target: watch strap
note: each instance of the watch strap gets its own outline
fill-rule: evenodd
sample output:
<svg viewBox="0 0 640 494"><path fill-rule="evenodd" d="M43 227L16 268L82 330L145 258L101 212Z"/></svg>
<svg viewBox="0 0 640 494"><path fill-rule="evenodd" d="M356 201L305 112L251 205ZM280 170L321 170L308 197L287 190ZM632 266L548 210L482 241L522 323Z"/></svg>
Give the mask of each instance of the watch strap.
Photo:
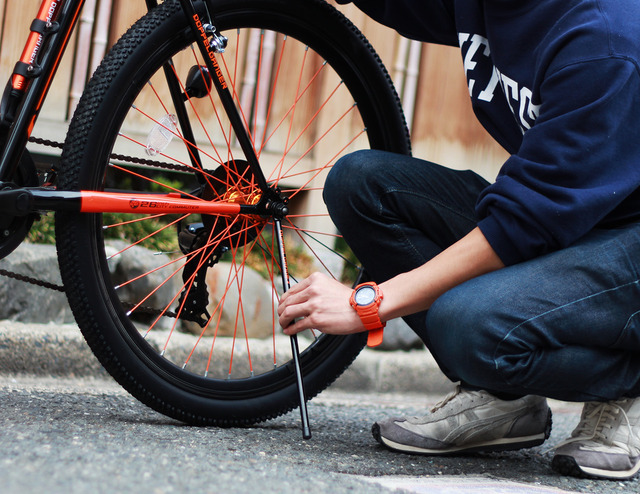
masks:
<svg viewBox="0 0 640 494"><path fill-rule="evenodd" d="M382 343L383 339L384 327L368 331L367 346L370 347L376 347Z"/></svg>
<svg viewBox="0 0 640 494"><path fill-rule="evenodd" d="M350 303L356 311L360 318L366 330L368 330L367 346L372 347L378 346L382 343L385 324L381 320L378 313L379 306L383 297L375 283L371 282L367 282L357 286L354 290ZM374 287L376 291L377 297L375 301L369 305L365 306L360 306L355 303L354 294L362 285L369 285Z"/></svg>

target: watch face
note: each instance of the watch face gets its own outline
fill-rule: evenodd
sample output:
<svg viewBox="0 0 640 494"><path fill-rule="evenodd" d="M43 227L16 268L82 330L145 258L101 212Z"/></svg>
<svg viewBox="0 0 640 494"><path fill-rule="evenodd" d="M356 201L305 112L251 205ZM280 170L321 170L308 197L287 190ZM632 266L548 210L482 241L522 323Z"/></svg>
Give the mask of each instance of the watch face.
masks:
<svg viewBox="0 0 640 494"><path fill-rule="evenodd" d="M361 306L365 306L371 304L375 299L376 292L374 288L370 286L365 286L360 288L356 291L354 299L357 304Z"/></svg>

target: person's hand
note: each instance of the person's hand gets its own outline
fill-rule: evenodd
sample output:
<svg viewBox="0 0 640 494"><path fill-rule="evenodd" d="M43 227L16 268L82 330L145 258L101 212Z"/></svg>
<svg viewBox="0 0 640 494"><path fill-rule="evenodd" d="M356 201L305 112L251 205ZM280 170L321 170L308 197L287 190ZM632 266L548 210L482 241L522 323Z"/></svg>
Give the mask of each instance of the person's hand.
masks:
<svg viewBox="0 0 640 494"><path fill-rule="evenodd" d="M339 282L325 275L319 273L315 273L294 286L282 296L278 309L279 321L286 335L292 335L307 329L313 329L332 334L348 334L366 331L359 317L349 302L352 290Z"/></svg>

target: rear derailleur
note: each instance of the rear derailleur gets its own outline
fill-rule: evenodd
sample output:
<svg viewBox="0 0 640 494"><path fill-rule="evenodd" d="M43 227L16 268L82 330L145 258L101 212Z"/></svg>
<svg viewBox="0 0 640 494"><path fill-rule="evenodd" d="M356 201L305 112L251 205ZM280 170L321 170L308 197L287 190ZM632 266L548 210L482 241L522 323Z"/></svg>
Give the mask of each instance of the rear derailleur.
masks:
<svg viewBox="0 0 640 494"><path fill-rule="evenodd" d="M190 257L183 269L182 275L184 287L178 301L179 308L178 313L179 318L195 322L204 328L211 317L208 311L209 295L206 280L206 275L208 268L216 264L224 253L229 249L221 244L216 247L207 246L210 232L201 222L188 225L179 232L178 239L181 251Z"/></svg>

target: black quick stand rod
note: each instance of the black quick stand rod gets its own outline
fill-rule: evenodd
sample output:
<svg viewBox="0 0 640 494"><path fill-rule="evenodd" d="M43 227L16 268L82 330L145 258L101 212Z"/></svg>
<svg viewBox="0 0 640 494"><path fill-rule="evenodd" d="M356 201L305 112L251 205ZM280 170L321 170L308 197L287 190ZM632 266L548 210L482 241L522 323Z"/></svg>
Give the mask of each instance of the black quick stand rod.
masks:
<svg viewBox="0 0 640 494"><path fill-rule="evenodd" d="M311 432L309 423L307 405L304 390L302 373L299 356L299 349L297 335L292 335L290 338L294 365L299 396L302 425L303 439L311 439ZM284 248L284 241L281 220L275 217L274 223L278 240L278 247L280 260L283 289L285 293L290 288L287 263Z"/></svg>

